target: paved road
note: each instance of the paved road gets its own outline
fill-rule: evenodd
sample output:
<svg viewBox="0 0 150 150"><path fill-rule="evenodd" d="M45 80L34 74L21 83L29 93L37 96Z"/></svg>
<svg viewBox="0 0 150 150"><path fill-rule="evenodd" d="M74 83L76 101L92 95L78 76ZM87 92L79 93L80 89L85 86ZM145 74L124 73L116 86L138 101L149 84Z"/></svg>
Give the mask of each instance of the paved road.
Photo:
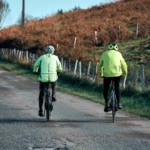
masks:
<svg viewBox="0 0 150 150"><path fill-rule="evenodd" d="M150 150L150 120L127 114L122 112L118 112L116 118L116 122L112 124L111 114L103 112L103 106L78 97L63 93L58 92L57 96L59 100L55 103L54 108L52 115L51 122L47 123L45 118L40 118L37 116L38 108L38 82L34 82L27 79L23 77L14 75L14 74L4 71L0 71L0 150Z"/></svg>

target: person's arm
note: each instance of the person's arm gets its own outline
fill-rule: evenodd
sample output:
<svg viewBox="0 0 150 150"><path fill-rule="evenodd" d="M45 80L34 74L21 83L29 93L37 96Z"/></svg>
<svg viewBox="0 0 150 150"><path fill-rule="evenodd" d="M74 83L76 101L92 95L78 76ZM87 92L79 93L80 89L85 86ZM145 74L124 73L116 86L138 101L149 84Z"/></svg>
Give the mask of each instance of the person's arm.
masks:
<svg viewBox="0 0 150 150"><path fill-rule="evenodd" d="M39 57L39 58L34 64L33 68L33 72L36 73L40 70L39 69L41 62L41 57Z"/></svg>
<svg viewBox="0 0 150 150"><path fill-rule="evenodd" d="M123 83L122 86L124 90L126 87L126 82L127 76L125 76L123 80Z"/></svg>
<svg viewBox="0 0 150 150"><path fill-rule="evenodd" d="M98 65L98 75L101 77L103 77L103 61L102 56Z"/></svg>
<svg viewBox="0 0 150 150"><path fill-rule="evenodd" d="M127 65L123 57L122 56L121 54L121 65L122 71L122 75L124 78L122 84L122 86L125 90L126 85L127 73L128 73L127 69Z"/></svg>
<svg viewBox="0 0 150 150"><path fill-rule="evenodd" d="M57 59L57 72L60 73L62 72L62 66L60 62L58 56Z"/></svg>
<svg viewBox="0 0 150 150"><path fill-rule="evenodd" d="M121 57L120 61L122 70L122 76L125 76L123 77L127 76L128 71L127 70L127 65L123 57L122 58L122 54L120 57Z"/></svg>

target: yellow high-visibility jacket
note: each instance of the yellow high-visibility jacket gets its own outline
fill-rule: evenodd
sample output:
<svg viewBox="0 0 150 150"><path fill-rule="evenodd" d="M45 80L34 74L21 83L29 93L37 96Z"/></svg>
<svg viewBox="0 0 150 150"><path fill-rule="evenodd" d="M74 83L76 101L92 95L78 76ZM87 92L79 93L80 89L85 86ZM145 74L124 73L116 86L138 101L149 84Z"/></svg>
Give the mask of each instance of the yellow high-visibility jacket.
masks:
<svg viewBox="0 0 150 150"><path fill-rule="evenodd" d="M58 79L57 72L62 72L62 67L60 62L58 56L51 54L47 54L40 56L36 62L35 63L33 68L33 72L38 72L38 71L40 67L40 73L39 80L42 82L54 82Z"/></svg>
<svg viewBox="0 0 150 150"><path fill-rule="evenodd" d="M98 68L98 73L100 76L109 77L115 77L123 75L121 76L127 76L127 65L121 53L115 50L108 50L104 52L101 57L100 60Z"/></svg>

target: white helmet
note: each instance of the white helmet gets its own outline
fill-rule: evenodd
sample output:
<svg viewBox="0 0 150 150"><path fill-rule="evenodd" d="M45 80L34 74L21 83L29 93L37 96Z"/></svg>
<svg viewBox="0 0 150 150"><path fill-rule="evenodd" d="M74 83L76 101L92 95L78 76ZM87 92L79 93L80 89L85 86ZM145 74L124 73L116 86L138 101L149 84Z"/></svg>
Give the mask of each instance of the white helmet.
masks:
<svg viewBox="0 0 150 150"><path fill-rule="evenodd" d="M45 47L45 52L48 53L52 53L53 54L55 50L55 48L51 45L49 45Z"/></svg>

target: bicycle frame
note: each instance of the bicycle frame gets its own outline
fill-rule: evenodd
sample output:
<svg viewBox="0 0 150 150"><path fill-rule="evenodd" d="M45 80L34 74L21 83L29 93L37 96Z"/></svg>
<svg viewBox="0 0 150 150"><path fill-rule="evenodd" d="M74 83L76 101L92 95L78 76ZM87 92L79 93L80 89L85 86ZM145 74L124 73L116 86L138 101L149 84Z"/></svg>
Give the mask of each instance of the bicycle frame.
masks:
<svg viewBox="0 0 150 150"><path fill-rule="evenodd" d="M111 80L111 91L110 102L109 111L112 111L112 117L113 123L115 120L116 111L118 111L118 101L116 95L114 82L115 81ZM122 85L125 90L125 85L127 77L125 76L123 81L123 85Z"/></svg>

